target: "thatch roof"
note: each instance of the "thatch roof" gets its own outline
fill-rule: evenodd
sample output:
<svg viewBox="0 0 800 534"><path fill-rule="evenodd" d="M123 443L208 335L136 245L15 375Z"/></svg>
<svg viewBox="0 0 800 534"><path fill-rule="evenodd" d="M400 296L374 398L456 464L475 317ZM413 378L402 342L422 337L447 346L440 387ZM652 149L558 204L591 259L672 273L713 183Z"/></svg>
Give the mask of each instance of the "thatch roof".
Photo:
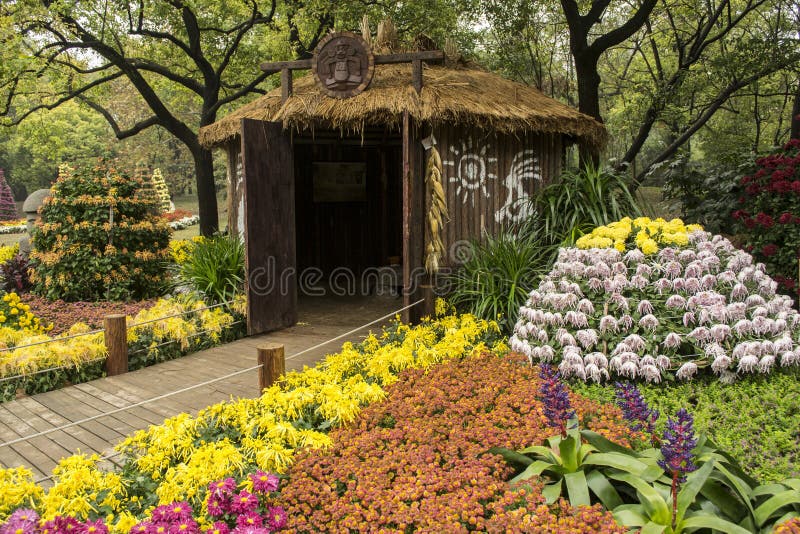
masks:
<svg viewBox="0 0 800 534"><path fill-rule="evenodd" d="M295 80L292 96L281 106L280 87L238 109L211 125L200 129L199 142L207 148L218 146L239 136L241 118L283 122L286 127L299 129L314 128L359 132L367 126L399 126L404 110L418 122L455 124L465 126L476 126L505 133L532 132L563 133L598 147L604 143L606 133L602 124L570 107L544 95L536 89L483 70L426 65L423 74L423 90L419 95L413 90L411 64L376 65L372 84L362 93L349 99L336 99L325 96L317 86L311 73Z"/></svg>

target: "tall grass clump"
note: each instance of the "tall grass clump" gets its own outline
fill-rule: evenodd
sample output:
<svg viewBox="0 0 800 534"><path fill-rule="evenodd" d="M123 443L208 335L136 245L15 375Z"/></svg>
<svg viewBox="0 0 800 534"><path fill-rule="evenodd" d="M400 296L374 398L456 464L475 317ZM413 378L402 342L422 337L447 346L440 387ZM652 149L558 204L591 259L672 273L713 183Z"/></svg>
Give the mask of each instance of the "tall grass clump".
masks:
<svg viewBox="0 0 800 534"><path fill-rule="evenodd" d="M245 253L244 244L238 236L214 236L195 243L191 252L183 263L177 267L177 276L178 284L188 287L199 294L207 302L220 303L228 301L241 291L244 283L244 261Z"/></svg>
<svg viewBox="0 0 800 534"><path fill-rule="evenodd" d="M449 301L459 309L485 319L496 320L508 333L512 330L520 305L524 304L530 288L549 269L557 249L539 230L531 228L512 228L501 232L495 237L486 235L483 240L470 241L470 251L467 261L449 277L449 284L452 290Z"/></svg>
<svg viewBox="0 0 800 534"><path fill-rule="evenodd" d="M529 225L540 226L544 233L565 244L572 244L576 239L595 228L623 218L627 216L632 218L642 215L642 208L628 188L625 176L588 165L578 170L568 170L563 173L558 181L546 186L535 199L534 217L538 217L538 221L530 221Z"/></svg>

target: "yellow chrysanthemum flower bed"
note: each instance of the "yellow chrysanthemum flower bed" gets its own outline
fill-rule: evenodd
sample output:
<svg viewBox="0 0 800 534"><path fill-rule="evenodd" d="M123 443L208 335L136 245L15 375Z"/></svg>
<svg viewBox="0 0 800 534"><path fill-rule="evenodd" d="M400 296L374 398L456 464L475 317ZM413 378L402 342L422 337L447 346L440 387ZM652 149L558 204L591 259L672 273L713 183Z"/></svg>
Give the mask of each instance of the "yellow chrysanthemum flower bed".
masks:
<svg viewBox="0 0 800 534"><path fill-rule="evenodd" d="M0 377L21 377L0 383L0 401L13 398L18 387L33 392L40 392L52 387L53 379L36 374L49 369L60 370L63 380L85 380L102 376L102 360L107 356L102 332L90 333L88 325L78 322L60 336L50 337L15 293L9 293L0 300L0 349L11 349L0 351ZM243 318L246 304L244 297L240 295L231 305L230 309L219 307L208 309L206 302L193 298L172 298L159 300L152 307L142 310L133 317L128 317L128 325L135 325L128 329L129 365L133 369L209 347L227 339L237 320ZM5 326L3 304L19 311L14 317L18 318L18 324ZM90 363L94 365L88 376L80 378L69 375L67 370L77 371ZM32 383L42 377L42 385Z"/></svg>
<svg viewBox="0 0 800 534"><path fill-rule="evenodd" d="M648 217L640 217L633 219L626 217L618 221L596 228L576 241L576 246L581 249L602 248L609 248L613 247L622 252L628 249L637 248L647 255L656 254L659 249L659 245L674 246L686 246L689 242L688 236L693 232L703 230L702 226L697 224L685 224L682 220L677 218L667 221L662 218L652 219Z"/></svg>
<svg viewBox="0 0 800 534"><path fill-rule="evenodd" d="M261 397L214 404L193 416L182 414L130 436L116 447L126 460L121 474L104 472L95 466L95 459L76 456L63 460L54 472L54 486L46 491L30 482L30 475L18 470L0 470L0 481L13 477L24 482L17 485L24 490L12 494L0 493L0 518L23 502L32 505L45 518L68 512L79 518L87 518L89 509L101 510L113 533L126 534L137 517L143 517L158 504L187 500L194 506L200 506L209 483L228 476L239 477L255 469L283 473L292 463L296 451L302 447L325 448L332 445L326 431L339 424L354 421L363 407L385 397L384 386L396 382L398 373L409 368L424 368L482 350L507 351L497 324L464 315L440 317L413 327L398 323L356 345L346 342L340 352L328 356L315 367L290 372L277 384L264 391ZM96 491L88 491L91 484L96 485Z"/></svg>

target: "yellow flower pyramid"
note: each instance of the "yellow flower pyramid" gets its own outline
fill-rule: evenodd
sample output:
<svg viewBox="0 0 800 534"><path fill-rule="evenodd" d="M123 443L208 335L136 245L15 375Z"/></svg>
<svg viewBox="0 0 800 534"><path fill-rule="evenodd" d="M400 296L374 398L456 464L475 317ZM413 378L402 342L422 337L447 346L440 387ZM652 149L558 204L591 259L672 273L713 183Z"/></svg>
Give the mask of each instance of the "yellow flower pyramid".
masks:
<svg viewBox="0 0 800 534"><path fill-rule="evenodd" d="M156 168L153 173L152 178L152 185L155 195L156 200L159 204L162 213L166 213L170 211L170 197L168 188L166 184L160 168Z"/></svg>

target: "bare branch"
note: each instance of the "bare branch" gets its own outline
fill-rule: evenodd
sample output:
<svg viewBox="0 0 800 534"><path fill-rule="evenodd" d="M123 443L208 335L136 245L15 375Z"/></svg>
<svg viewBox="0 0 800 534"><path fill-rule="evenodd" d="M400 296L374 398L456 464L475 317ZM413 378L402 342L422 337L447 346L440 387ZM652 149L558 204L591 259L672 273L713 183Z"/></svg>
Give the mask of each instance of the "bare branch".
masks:
<svg viewBox="0 0 800 534"><path fill-rule="evenodd" d="M93 101L80 95L79 99L88 106L102 115L111 127L114 132L117 139L122 140L131 137L152 126L160 124L158 117L154 116L142 121L138 122L128 129L122 130L114 117L107 109Z"/></svg>

